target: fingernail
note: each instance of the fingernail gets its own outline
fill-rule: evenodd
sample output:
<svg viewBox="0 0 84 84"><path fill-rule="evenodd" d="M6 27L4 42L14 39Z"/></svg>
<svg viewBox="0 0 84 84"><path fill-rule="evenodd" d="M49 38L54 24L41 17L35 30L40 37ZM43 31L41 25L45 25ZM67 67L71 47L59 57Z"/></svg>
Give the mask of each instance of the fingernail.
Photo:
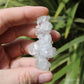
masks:
<svg viewBox="0 0 84 84"><path fill-rule="evenodd" d="M46 83L52 80L52 75L49 71L49 73L41 74L39 77L39 83Z"/></svg>
<svg viewBox="0 0 84 84"><path fill-rule="evenodd" d="M55 31L59 39L60 35L61 36L59 32L57 31Z"/></svg>

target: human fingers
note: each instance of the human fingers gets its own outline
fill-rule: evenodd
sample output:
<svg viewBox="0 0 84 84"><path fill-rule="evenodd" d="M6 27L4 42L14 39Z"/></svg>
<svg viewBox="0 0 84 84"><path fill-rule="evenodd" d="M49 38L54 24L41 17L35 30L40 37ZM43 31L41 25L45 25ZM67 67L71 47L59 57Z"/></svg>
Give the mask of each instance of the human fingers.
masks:
<svg viewBox="0 0 84 84"><path fill-rule="evenodd" d="M0 44L4 44L12 41L16 39L17 37L22 36L26 36L32 38L36 38L35 32L36 32L35 26L37 25L35 24L26 24L24 25L18 26L8 29L4 34L0 35Z"/></svg>
<svg viewBox="0 0 84 84"><path fill-rule="evenodd" d="M10 64L10 68L14 68L23 67L36 67L36 65L35 58L31 57L22 57L20 58L19 58L12 60ZM49 59L50 62L52 59Z"/></svg>
<svg viewBox="0 0 84 84"><path fill-rule="evenodd" d="M9 58L5 52L3 47L0 45L0 69L5 69L9 68L9 64L10 62Z"/></svg>
<svg viewBox="0 0 84 84"><path fill-rule="evenodd" d="M20 57L22 58L18 58L12 61L10 67L11 68L26 67L36 67L35 60L35 58L29 57Z"/></svg>
<svg viewBox="0 0 84 84"><path fill-rule="evenodd" d="M4 49L6 53L10 59L11 60L15 59L17 57L21 56L25 54L29 54L28 49L29 49L29 45L34 42L33 40L19 39L16 40L3 46Z"/></svg>
<svg viewBox="0 0 84 84"><path fill-rule="evenodd" d="M60 33L58 31L52 30L51 29L51 34L53 42L54 42L58 41L61 37Z"/></svg>
<svg viewBox="0 0 84 84"><path fill-rule="evenodd" d="M51 72L49 71L42 71L37 69L33 67L25 67L21 68L13 69L4 70L0 70L0 84L38 84L45 83L51 81L53 77Z"/></svg>
<svg viewBox="0 0 84 84"><path fill-rule="evenodd" d="M18 37L21 36L26 36L32 38L37 38L35 34L36 30L35 26L36 28L36 24L32 23L34 24L27 24L15 27L8 30L3 34L0 36L0 44L1 44L5 43L3 44L10 42L14 40ZM52 38L53 42L58 41L60 38L60 33L54 30L52 30L51 33Z"/></svg>
<svg viewBox="0 0 84 84"><path fill-rule="evenodd" d="M49 11L46 7L36 6L27 6L23 7L19 7L11 8L4 9L0 9L0 35L6 31L6 30L12 26L14 26L24 24L29 23L36 20L37 18L38 17L43 15L47 15Z"/></svg>

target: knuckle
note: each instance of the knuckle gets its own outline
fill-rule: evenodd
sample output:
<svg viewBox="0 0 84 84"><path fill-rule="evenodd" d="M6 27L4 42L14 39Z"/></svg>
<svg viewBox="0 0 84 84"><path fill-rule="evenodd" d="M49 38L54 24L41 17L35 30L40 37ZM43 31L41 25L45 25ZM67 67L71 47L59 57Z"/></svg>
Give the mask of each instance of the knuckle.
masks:
<svg viewBox="0 0 84 84"><path fill-rule="evenodd" d="M25 71L24 72L20 72L18 77L19 83L20 84L31 84L31 77L29 72Z"/></svg>

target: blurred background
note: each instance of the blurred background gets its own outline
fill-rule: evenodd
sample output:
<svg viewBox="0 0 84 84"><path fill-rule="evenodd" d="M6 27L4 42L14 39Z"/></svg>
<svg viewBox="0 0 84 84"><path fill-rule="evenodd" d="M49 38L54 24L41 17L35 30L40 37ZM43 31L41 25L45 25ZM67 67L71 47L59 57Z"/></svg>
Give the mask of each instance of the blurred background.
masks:
<svg viewBox="0 0 84 84"><path fill-rule="evenodd" d="M53 29L59 31L61 35L61 39L57 42L56 42L52 45L57 48L58 55L56 55L52 61L51 60L52 65L50 69L52 72L54 76L52 81L45 84L84 84L84 0L0 0L0 8L2 9L12 7L28 6L26 5L35 6L44 6L48 8L49 8L49 16L51 16L50 22L53 24ZM22 36L18 38L32 39L24 36ZM27 56L29 55L25 55L23 56Z"/></svg>

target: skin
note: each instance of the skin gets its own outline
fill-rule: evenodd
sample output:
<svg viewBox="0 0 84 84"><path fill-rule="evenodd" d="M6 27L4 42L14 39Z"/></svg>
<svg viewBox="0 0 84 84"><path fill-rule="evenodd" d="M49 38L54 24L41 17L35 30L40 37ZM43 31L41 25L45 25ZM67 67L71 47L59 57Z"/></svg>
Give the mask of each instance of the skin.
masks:
<svg viewBox="0 0 84 84"><path fill-rule="evenodd" d="M18 37L23 35L32 38L36 38L35 31L37 30L35 29L36 23L34 21L40 16L44 15L48 15L49 11L47 8L39 6L26 6L24 7L19 7L3 9L0 9L0 84L39 84L40 82L43 83L51 81L53 76L52 77L52 73L49 71L43 71L36 68L35 64L35 60L34 58L22 57L18 57L24 54L29 54L28 51L29 45L34 41L22 39L15 39ZM53 42L58 41L60 38L60 34L56 31L52 30L51 33L51 37L52 35ZM42 74L46 74L47 72L49 75L50 76L45 75L47 76L43 82L39 80L39 76ZM6 45L1 45L4 44Z"/></svg>

